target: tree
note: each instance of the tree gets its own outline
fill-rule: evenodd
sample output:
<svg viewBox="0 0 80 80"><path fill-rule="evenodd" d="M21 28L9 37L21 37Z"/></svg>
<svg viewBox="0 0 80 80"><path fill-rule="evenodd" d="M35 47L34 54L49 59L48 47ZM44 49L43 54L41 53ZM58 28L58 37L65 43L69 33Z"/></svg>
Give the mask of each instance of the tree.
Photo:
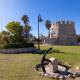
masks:
<svg viewBox="0 0 80 80"><path fill-rule="evenodd" d="M31 29L32 28L28 25L24 27L22 36L23 36L24 39L28 41L29 39L29 33Z"/></svg>
<svg viewBox="0 0 80 80"><path fill-rule="evenodd" d="M25 30L29 33L31 29L31 26L28 25L24 27L24 31Z"/></svg>
<svg viewBox="0 0 80 80"><path fill-rule="evenodd" d="M23 15L21 19L23 22L25 26L29 24L29 19L27 15Z"/></svg>
<svg viewBox="0 0 80 80"><path fill-rule="evenodd" d="M27 15L23 15L21 19L23 21L24 25L24 29L26 29L29 33L31 29L31 26L29 24L29 17Z"/></svg>
<svg viewBox="0 0 80 80"><path fill-rule="evenodd" d="M6 25L7 30L13 35L13 40L14 42L18 42L22 41L22 36L23 26L20 25L20 22L17 22L13 21L9 23Z"/></svg>
<svg viewBox="0 0 80 80"><path fill-rule="evenodd" d="M23 15L21 19L23 21L24 25L23 32L23 36L25 40L29 40L29 33L31 29L31 26L29 24L29 17L27 15Z"/></svg>
<svg viewBox="0 0 80 80"><path fill-rule="evenodd" d="M77 35L77 42L80 42L80 35Z"/></svg>
<svg viewBox="0 0 80 80"><path fill-rule="evenodd" d="M45 25L46 27L49 31L49 37L50 39L50 34L51 22L50 20L46 20Z"/></svg>
<svg viewBox="0 0 80 80"><path fill-rule="evenodd" d="M0 46L1 48L10 43L12 43L11 37L10 33L6 31L2 31L0 34Z"/></svg>

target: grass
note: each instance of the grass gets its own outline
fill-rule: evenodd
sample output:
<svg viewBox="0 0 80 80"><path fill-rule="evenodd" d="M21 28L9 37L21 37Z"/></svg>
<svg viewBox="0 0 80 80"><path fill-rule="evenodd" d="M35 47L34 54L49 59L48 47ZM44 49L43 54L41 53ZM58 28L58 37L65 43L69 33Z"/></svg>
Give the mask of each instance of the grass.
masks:
<svg viewBox="0 0 80 80"><path fill-rule="evenodd" d="M38 74L38 72L36 72L34 68L36 64L40 63L41 57L42 59L43 54L32 54L28 53L30 54L0 54L0 80L52 80L52 79L44 77ZM53 51L52 49L51 54L49 54L48 53L47 58L54 57L58 58L59 59L64 62L66 63L64 64L70 64L72 66L76 65L80 65L80 46L41 46L41 50L42 49L44 50L50 48L48 47L53 47Z"/></svg>

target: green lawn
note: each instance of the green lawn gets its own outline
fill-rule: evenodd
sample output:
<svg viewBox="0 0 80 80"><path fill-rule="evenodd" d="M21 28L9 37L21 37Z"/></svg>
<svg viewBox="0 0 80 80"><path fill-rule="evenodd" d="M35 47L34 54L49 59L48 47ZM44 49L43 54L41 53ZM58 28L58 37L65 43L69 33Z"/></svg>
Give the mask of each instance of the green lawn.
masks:
<svg viewBox="0 0 80 80"><path fill-rule="evenodd" d="M34 68L37 63L40 63L41 57L44 55L40 54L32 54L28 53L30 54L0 54L0 80L53 80L42 76L37 73L39 72L36 72ZM64 64L70 64L72 66L76 65L80 65L80 46L53 46L53 49L50 55L49 53L47 56L47 58L54 57L58 58L59 59L64 62L66 63ZM41 46L41 49L47 49L52 46Z"/></svg>

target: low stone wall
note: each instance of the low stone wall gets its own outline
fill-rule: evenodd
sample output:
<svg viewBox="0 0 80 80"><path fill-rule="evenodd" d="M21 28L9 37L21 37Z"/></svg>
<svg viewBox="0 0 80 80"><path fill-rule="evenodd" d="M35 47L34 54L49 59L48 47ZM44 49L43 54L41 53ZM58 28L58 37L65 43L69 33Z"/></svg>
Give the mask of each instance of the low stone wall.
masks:
<svg viewBox="0 0 80 80"><path fill-rule="evenodd" d="M36 48L35 47L32 47L28 48L22 48L10 49L0 49L0 53L23 53L30 52L36 50Z"/></svg>
<svg viewBox="0 0 80 80"><path fill-rule="evenodd" d="M51 39L45 39L45 43L48 44L54 44L55 45L56 44L57 46L58 42L57 39L49 38Z"/></svg>

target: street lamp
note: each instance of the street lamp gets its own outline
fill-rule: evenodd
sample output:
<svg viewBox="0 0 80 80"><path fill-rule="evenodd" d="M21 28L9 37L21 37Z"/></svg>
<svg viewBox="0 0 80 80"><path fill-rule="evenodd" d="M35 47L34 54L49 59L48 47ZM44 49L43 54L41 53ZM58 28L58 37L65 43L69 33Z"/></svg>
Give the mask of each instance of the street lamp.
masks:
<svg viewBox="0 0 80 80"><path fill-rule="evenodd" d="M38 50L40 50L40 46L39 39L39 22L42 22L41 15L38 15Z"/></svg>

